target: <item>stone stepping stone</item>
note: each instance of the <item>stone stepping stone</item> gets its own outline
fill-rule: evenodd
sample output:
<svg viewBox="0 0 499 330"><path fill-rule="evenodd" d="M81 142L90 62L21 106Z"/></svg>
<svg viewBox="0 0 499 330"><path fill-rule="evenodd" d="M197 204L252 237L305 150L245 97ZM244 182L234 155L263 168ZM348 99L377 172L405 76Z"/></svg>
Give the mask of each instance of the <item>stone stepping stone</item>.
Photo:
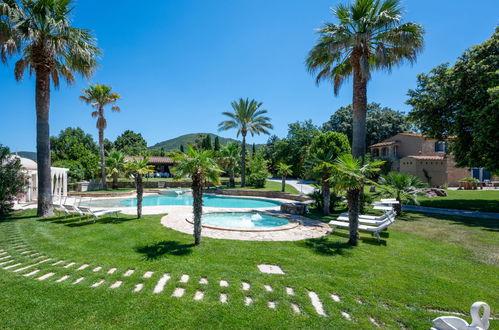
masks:
<svg viewBox="0 0 499 330"><path fill-rule="evenodd" d="M326 316L322 303L316 293L312 291L309 291L308 294L309 298L310 298L312 305L317 313L318 314L322 316Z"/></svg>
<svg viewBox="0 0 499 330"><path fill-rule="evenodd" d="M49 261L53 259L48 258L50 259L46 259L41 261L34 264L29 265L24 267L19 268L15 270L12 271L15 272L20 272L28 269L38 265Z"/></svg>
<svg viewBox="0 0 499 330"><path fill-rule="evenodd" d="M221 301L219 302L226 304L228 300L227 294L223 293L221 293L220 296L219 300Z"/></svg>
<svg viewBox="0 0 499 330"><path fill-rule="evenodd" d="M60 260L52 264L52 266L55 266L60 264L64 262L64 260Z"/></svg>
<svg viewBox="0 0 499 330"><path fill-rule="evenodd" d="M341 311L341 314L346 320L351 321L352 321L352 318L351 317L347 312Z"/></svg>
<svg viewBox="0 0 499 330"><path fill-rule="evenodd" d="M38 270L35 270L29 273L22 275L25 277L29 277L34 275L40 271L41 270L36 269Z"/></svg>
<svg viewBox="0 0 499 330"><path fill-rule="evenodd" d="M59 283L60 283L64 281L70 277L69 275L65 275L63 276L54 282Z"/></svg>
<svg viewBox="0 0 499 330"><path fill-rule="evenodd" d="M130 269L126 271L123 276L126 277L127 277L131 276L134 272L134 270Z"/></svg>
<svg viewBox="0 0 499 330"><path fill-rule="evenodd" d="M91 287L96 288L94 287L99 287L101 285L106 281L102 279L102 280L99 281L91 285Z"/></svg>
<svg viewBox="0 0 499 330"><path fill-rule="evenodd" d="M22 265L22 263L18 263L16 264L15 264L3 267L3 269L7 270L13 268L17 267Z"/></svg>
<svg viewBox="0 0 499 330"><path fill-rule="evenodd" d="M299 314L301 314L301 310L300 310L299 306L293 303L291 303L291 307L294 313Z"/></svg>
<svg viewBox="0 0 499 330"><path fill-rule="evenodd" d="M72 262L63 267L66 269L67 269L75 265L77 263L74 262Z"/></svg>
<svg viewBox="0 0 499 330"><path fill-rule="evenodd" d="M229 285L227 281L223 280L221 280L219 284L220 284L221 287L228 287Z"/></svg>
<svg viewBox="0 0 499 330"><path fill-rule="evenodd" d="M290 287L286 287L286 289L285 289L287 294L291 296L294 296L295 295L294 290L294 289Z"/></svg>
<svg viewBox="0 0 499 330"><path fill-rule="evenodd" d="M48 273L37 278L37 280L43 281L44 280L53 276L54 275L56 274L52 272L50 273Z"/></svg>
<svg viewBox="0 0 499 330"><path fill-rule="evenodd" d="M77 271L80 271L85 269L90 265L88 264L84 264L78 268Z"/></svg>
<svg viewBox="0 0 499 330"><path fill-rule="evenodd" d="M136 283L134 290L132 291L136 292L140 292L143 289L144 285L145 284L139 283L137 285Z"/></svg>
<svg viewBox="0 0 499 330"><path fill-rule="evenodd" d="M273 309L277 308L276 307L276 303L273 301L268 301L268 305L267 303L268 308Z"/></svg>
<svg viewBox="0 0 499 330"><path fill-rule="evenodd" d="M34 252L32 251L25 251L20 253L22 255L28 254Z"/></svg>
<svg viewBox="0 0 499 330"><path fill-rule="evenodd" d="M4 261L0 263L0 267L2 265L8 264L16 261L14 260L16 259L11 259L13 260Z"/></svg>
<svg viewBox="0 0 499 330"><path fill-rule="evenodd" d="M117 281L110 286L111 289L115 289L120 287L122 285L123 281Z"/></svg>
<svg viewBox="0 0 499 330"><path fill-rule="evenodd" d="M33 257L41 255L40 253L35 253L28 256L29 257Z"/></svg>
<svg viewBox="0 0 499 330"><path fill-rule="evenodd" d="M0 250L3 252L0 252L0 255L4 255L8 253L3 251L5 250Z"/></svg>
<svg viewBox="0 0 499 330"><path fill-rule="evenodd" d="M257 266L260 272L270 274L285 274L283 270L278 266L276 265L264 264L260 264Z"/></svg>
<svg viewBox="0 0 499 330"><path fill-rule="evenodd" d="M268 292L272 292L273 290L273 288L272 287L268 285L264 285L265 290Z"/></svg>
<svg viewBox="0 0 499 330"><path fill-rule="evenodd" d="M370 316L368 318L371 323L378 328L381 328L381 326L375 319Z"/></svg>
<svg viewBox="0 0 499 330"><path fill-rule="evenodd" d="M250 289L250 284L246 282L242 282L242 290L245 291L249 291Z"/></svg>
<svg viewBox="0 0 499 330"><path fill-rule="evenodd" d="M208 284L208 280L205 278L201 278L199 282L199 284L203 284L204 285Z"/></svg>
<svg viewBox="0 0 499 330"><path fill-rule="evenodd" d="M190 275L184 274L181 276L180 283L186 283L188 282L190 277L188 276Z"/></svg>
<svg viewBox="0 0 499 330"><path fill-rule="evenodd" d="M75 285L73 284L77 284L81 282L86 278L83 277L81 277L77 279L71 284Z"/></svg>
<svg viewBox="0 0 499 330"><path fill-rule="evenodd" d="M12 257L9 255L6 256L2 257L1 256L0 260L4 260Z"/></svg>
<svg viewBox="0 0 499 330"><path fill-rule="evenodd" d="M185 292L185 289L183 288L177 287L176 289L175 287L174 293L173 291L172 297L176 297L179 298L183 296Z"/></svg>
<svg viewBox="0 0 499 330"><path fill-rule="evenodd" d="M244 302L245 306L249 306L253 303L253 299L251 297L247 296L244 298Z"/></svg>
<svg viewBox="0 0 499 330"><path fill-rule="evenodd" d="M332 294L331 295L332 300L336 302L340 302L340 299L338 295Z"/></svg>
<svg viewBox="0 0 499 330"><path fill-rule="evenodd" d="M204 292L202 291L196 291L194 296L194 300L197 301L199 301L203 299L204 297Z"/></svg>
<svg viewBox="0 0 499 330"><path fill-rule="evenodd" d="M94 272L97 272L101 270L103 268L100 266L95 267L92 271Z"/></svg>
<svg viewBox="0 0 499 330"><path fill-rule="evenodd" d="M355 302L362 305L363 303L363 301L357 298L355 298Z"/></svg>
<svg viewBox="0 0 499 330"><path fill-rule="evenodd" d="M153 271L148 271L144 273L143 278L151 278L154 273Z"/></svg>
<svg viewBox="0 0 499 330"><path fill-rule="evenodd" d="M168 274L164 274L159 280L156 285L154 289L153 288L153 293L159 293L163 291L164 289L164 287L169 280L170 279L170 275Z"/></svg>
<svg viewBox="0 0 499 330"><path fill-rule="evenodd" d="M109 274L114 274L116 272L117 268L112 268L106 273Z"/></svg>

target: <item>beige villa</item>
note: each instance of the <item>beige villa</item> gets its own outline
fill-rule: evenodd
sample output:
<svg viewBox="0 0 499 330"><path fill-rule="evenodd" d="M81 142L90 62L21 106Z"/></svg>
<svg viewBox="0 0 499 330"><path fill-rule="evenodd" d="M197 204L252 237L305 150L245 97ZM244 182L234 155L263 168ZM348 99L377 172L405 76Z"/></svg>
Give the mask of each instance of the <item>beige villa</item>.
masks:
<svg viewBox="0 0 499 330"><path fill-rule="evenodd" d="M424 182L428 183L432 186L439 186L443 185L458 186L460 179L473 175L469 168L457 168L451 155L447 151L448 142L444 141L439 141L424 136L420 134L406 133L400 133L381 142L374 144L369 147L372 155L389 160L392 165L392 170L417 176Z"/></svg>

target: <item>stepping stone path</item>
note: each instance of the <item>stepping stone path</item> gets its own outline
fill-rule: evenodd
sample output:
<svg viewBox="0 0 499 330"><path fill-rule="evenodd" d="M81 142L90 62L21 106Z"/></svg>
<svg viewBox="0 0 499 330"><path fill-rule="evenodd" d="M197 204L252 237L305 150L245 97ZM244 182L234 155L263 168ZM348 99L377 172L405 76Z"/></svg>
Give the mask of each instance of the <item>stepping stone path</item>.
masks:
<svg viewBox="0 0 499 330"><path fill-rule="evenodd" d="M199 284L207 285L208 284L208 280L205 278L201 278L199 282Z"/></svg>
<svg viewBox="0 0 499 330"><path fill-rule="evenodd" d="M378 328L381 328L381 326L374 318L370 317L368 317L369 321L375 326Z"/></svg>
<svg viewBox="0 0 499 330"><path fill-rule="evenodd" d="M202 291L196 291L195 295L194 296L194 300L198 301L203 299L204 297L204 292Z"/></svg>
<svg viewBox="0 0 499 330"><path fill-rule="evenodd" d="M53 273L48 273L37 278L37 280L43 281L44 280L53 276L54 275L56 274L52 272Z"/></svg>
<svg viewBox="0 0 499 330"><path fill-rule="evenodd" d="M170 278L170 275L168 274L164 274L157 283L156 287L154 288L153 293L159 293L163 291L164 287Z"/></svg>
<svg viewBox="0 0 499 330"><path fill-rule="evenodd" d="M220 296L219 300L221 301L219 302L226 304L228 300L227 294L223 293L221 293Z"/></svg>
<svg viewBox="0 0 499 330"><path fill-rule="evenodd" d="M267 305L269 307L267 308L274 309L276 308L276 303L273 301L269 301Z"/></svg>
<svg viewBox="0 0 499 330"><path fill-rule="evenodd" d="M63 276L54 282L59 283L60 283L64 281L69 278L69 275L65 275Z"/></svg>
<svg viewBox="0 0 499 330"><path fill-rule="evenodd" d="M134 270L130 269L126 271L123 276L126 277L127 277L131 276L134 272Z"/></svg>
<svg viewBox="0 0 499 330"><path fill-rule="evenodd" d="M105 280L101 280L93 284L92 285L91 287L96 288L94 287L99 287L101 285L105 282Z"/></svg>
<svg viewBox="0 0 499 330"><path fill-rule="evenodd" d="M58 261L52 264L52 266L55 266L60 264L64 262L64 260L59 260L61 261Z"/></svg>
<svg viewBox="0 0 499 330"><path fill-rule="evenodd" d="M278 266L276 265L265 264L261 264L257 266L260 271L260 272L270 274L285 274L283 270Z"/></svg>
<svg viewBox="0 0 499 330"><path fill-rule="evenodd" d="M111 285L110 288L113 289L117 288L121 286L123 282L121 281L117 281Z"/></svg>
<svg viewBox="0 0 499 330"><path fill-rule="evenodd" d="M272 292L273 291L272 287L268 285L264 285L265 290L268 292Z"/></svg>
<svg viewBox="0 0 499 330"><path fill-rule="evenodd" d="M73 284L77 284L81 282L86 278L83 277L81 277L79 278L72 283Z"/></svg>
<svg viewBox="0 0 499 330"><path fill-rule="evenodd" d="M79 271L86 269L89 265L90 264L85 264L81 266L76 270Z"/></svg>
<svg viewBox="0 0 499 330"><path fill-rule="evenodd" d="M347 320L351 321L352 320L351 317L347 312L341 311L341 315Z"/></svg>
<svg viewBox="0 0 499 330"><path fill-rule="evenodd" d="M12 257L9 255L6 256L2 257L0 259L1 260L7 259Z"/></svg>
<svg viewBox="0 0 499 330"><path fill-rule="evenodd" d="M148 272L144 273L143 278L151 278L154 273L153 271L146 271Z"/></svg>
<svg viewBox="0 0 499 330"><path fill-rule="evenodd" d="M187 283L189 280L189 275L184 274L181 276L180 283Z"/></svg>
<svg viewBox="0 0 499 330"><path fill-rule="evenodd" d="M309 291L308 294L309 297L313 306L317 313L318 314L322 316L326 316L326 314L323 308L323 306L318 296L315 292L311 291Z"/></svg>
<svg viewBox="0 0 499 330"><path fill-rule="evenodd" d="M220 281L220 286L223 287L228 287L229 285L227 281L223 280Z"/></svg>
<svg viewBox="0 0 499 330"><path fill-rule="evenodd" d="M72 262L63 267L66 269L67 269L75 265L77 263L74 262Z"/></svg>
<svg viewBox="0 0 499 330"><path fill-rule="evenodd" d="M16 264L10 265L2 268L6 270L17 267L21 265L22 265L22 263L18 263Z"/></svg>
<svg viewBox="0 0 499 330"><path fill-rule="evenodd" d="M96 267L91 271L96 272L97 272L101 270L102 268L103 267L100 266Z"/></svg>
<svg viewBox="0 0 499 330"><path fill-rule="evenodd" d="M139 292L143 289L144 285L141 283L139 283L135 285L134 292Z"/></svg>
<svg viewBox="0 0 499 330"><path fill-rule="evenodd" d="M333 301L338 302L340 302L340 300L339 296L335 295L336 294L331 294L331 299L332 297Z"/></svg>
<svg viewBox="0 0 499 330"><path fill-rule="evenodd" d="M112 268L106 273L109 274L114 274L116 272L117 268Z"/></svg>
<svg viewBox="0 0 499 330"><path fill-rule="evenodd" d="M294 296L295 295L294 290L294 289L290 287L286 287L286 289L285 289L287 294L291 296Z"/></svg>
<svg viewBox="0 0 499 330"><path fill-rule="evenodd" d="M185 292L185 290L186 289L178 287L180 288L175 288L174 292L173 292L172 296L175 297L179 298L183 296Z"/></svg>
<svg viewBox="0 0 499 330"><path fill-rule="evenodd" d="M297 307L299 306L293 303L291 303L291 307L293 311L294 312L298 314L302 313L301 312L299 307Z"/></svg>
<svg viewBox="0 0 499 330"><path fill-rule="evenodd" d="M250 284L246 282L242 282L242 290L247 291L251 290L250 289Z"/></svg>
<svg viewBox="0 0 499 330"><path fill-rule="evenodd" d="M35 270L29 273L22 275L25 277L29 277L34 275L40 271L41 270L36 269L38 270Z"/></svg>
<svg viewBox="0 0 499 330"><path fill-rule="evenodd" d="M246 306L248 306L252 304L253 303L253 299L251 297L247 296L246 296L244 300L245 307Z"/></svg>
<svg viewBox="0 0 499 330"><path fill-rule="evenodd" d="M5 261L0 263L0 267L2 265L8 264L16 261L13 259L11 260Z"/></svg>

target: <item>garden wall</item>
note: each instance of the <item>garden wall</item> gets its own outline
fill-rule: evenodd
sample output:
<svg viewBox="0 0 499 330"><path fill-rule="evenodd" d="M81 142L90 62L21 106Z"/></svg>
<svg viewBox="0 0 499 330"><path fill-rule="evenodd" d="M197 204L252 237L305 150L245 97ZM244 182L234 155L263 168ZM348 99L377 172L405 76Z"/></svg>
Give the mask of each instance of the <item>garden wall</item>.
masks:
<svg viewBox="0 0 499 330"><path fill-rule="evenodd" d="M233 189L218 189L214 190L209 191L218 194L222 195L243 196L263 197L270 198L288 199L291 200L299 201L301 202L311 200L306 196L295 195L288 193L286 193L275 191L251 190Z"/></svg>

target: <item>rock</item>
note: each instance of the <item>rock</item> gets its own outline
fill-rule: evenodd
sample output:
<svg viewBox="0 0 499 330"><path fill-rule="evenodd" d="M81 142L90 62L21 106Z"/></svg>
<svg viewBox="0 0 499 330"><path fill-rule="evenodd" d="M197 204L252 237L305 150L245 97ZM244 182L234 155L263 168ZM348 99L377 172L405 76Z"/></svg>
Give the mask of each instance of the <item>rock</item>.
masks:
<svg viewBox="0 0 499 330"><path fill-rule="evenodd" d="M283 214L284 213L296 215L303 215L307 213L308 213L308 204L302 203L285 203L280 205L280 210Z"/></svg>
<svg viewBox="0 0 499 330"><path fill-rule="evenodd" d="M446 191L444 189L436 188L425 188L427 189L423 189L423 194L424 192L427 197L446 197L447 195Z"/></svg>

